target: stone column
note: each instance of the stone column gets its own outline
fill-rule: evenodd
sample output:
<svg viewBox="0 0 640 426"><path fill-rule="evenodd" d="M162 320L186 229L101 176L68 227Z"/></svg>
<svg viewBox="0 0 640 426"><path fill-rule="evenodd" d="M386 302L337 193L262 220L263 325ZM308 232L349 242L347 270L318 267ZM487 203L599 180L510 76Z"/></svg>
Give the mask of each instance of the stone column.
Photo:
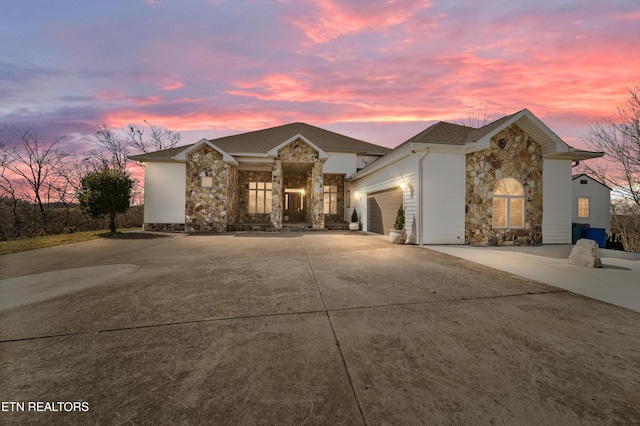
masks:
<svg viewBox="0 0 640 426"><path fill-rule="evenodd" d="M323 161L316 160L313 165L311 178L312 180L312 207L311 205L312 213L312 229L321 229L325 228L324 213L324 197L323 174Z"/></svg>
<svg viewBox="0 0 640 426"><path fill-rule="evenodd" d="M280 159L274 159L272 171L272 195L271 224L273 228L280 229L282 228L283 212L283 198L284 194L283 185L282 164Z"/></svg>

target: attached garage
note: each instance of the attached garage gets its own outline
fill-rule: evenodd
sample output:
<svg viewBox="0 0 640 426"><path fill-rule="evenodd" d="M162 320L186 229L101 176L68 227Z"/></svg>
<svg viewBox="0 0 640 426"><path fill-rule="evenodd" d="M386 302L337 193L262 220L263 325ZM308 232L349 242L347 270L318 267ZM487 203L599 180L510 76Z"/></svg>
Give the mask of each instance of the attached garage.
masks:
<svg viewBox="0 0 640 426"><path fill-rule="evenodd" d="M397 187L369 194L367 197L367 231L385 235L393 228L399 207L403 204L403 192L401 188Z"/></svg>

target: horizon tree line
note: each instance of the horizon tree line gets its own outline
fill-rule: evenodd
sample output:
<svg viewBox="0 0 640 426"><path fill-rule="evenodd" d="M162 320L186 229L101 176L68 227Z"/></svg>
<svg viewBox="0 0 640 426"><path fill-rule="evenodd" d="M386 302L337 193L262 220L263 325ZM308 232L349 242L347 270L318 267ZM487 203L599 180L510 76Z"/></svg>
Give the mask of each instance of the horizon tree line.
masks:
<svg viewBox="0 0 640 426"><path fill-rule="evenodd" d="M105 124L98 125L93 134L94 148L81 155L65 151L63 147L64 137L43 138L34 127L23 128L8 126L0 130L0 240L60 232L66 229L78 228L88 230L104 228L104 221L83 217L78 210L78 196L82 191L83 178L93 172L108 169L120 171L128 175L129 152L147 152L175 147L180 141L180 133L152 125L145 120L146 128L132 123L119 131L111 129ZM134 220L141 222L141 217ZM133 216L141 216L139 212Z"/></svg>

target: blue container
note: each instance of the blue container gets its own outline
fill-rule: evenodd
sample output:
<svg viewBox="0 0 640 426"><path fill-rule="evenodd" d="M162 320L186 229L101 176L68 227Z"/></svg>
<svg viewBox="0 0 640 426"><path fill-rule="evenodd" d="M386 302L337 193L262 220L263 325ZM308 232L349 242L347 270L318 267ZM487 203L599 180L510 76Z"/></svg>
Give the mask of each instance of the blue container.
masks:
<svg viewBox="0 0 640 426"><path fill-rule="evenodd" d="M579 227L573 227L572 230L572 244L576 245L576 242L584 236L584 231L589 228Z"/></svg>
<svg viewBox="0 0 640 426"><path fill-rule="evenodd" d="M584 228L583 238L590 239L596 242L600 248L606 248L606 230L602 228Z"/></svg>

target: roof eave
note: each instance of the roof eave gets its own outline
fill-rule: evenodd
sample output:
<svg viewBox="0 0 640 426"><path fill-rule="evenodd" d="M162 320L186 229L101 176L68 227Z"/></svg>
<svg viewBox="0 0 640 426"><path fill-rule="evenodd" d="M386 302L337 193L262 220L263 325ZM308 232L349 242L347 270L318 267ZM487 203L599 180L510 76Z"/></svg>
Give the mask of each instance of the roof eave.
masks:
<svg viewBox="0 0 640 426"><path fill-rule="evenodd" d="M346 181L351 182L365 177L379 170L389 166L415 153L429 151L428 144L416 142L409 142L409 141L400 145L387 154L379 158L369 165L347 178Z"/></svg>

